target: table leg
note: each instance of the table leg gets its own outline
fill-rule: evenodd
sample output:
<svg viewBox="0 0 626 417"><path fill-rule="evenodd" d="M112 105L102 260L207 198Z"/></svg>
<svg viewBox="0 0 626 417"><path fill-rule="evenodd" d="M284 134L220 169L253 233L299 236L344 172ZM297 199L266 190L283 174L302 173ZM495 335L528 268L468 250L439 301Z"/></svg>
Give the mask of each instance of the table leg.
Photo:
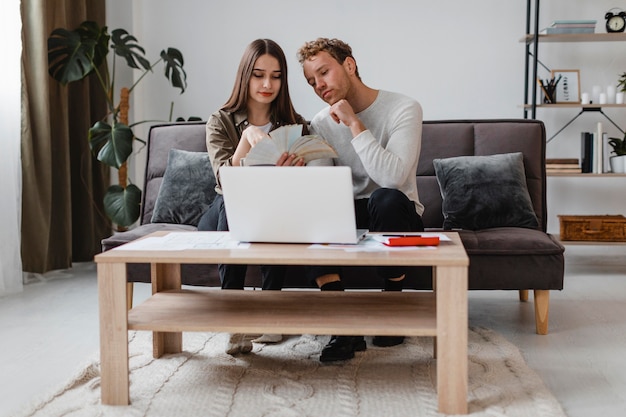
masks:
<svg viewBox="0 0 626 417"><path fill-rule="evenodd" d="M468 304L467 296L468 288L467 267L437 267L436 276L437 345L437 388L439 407L439 412L446 414L467 414L468 410L467 400L468 388Z"/></svg>
<svg viewBox="0 0 626 417"><path fill-rule="evenodd" d="M97 267L99 311L101 374L101 403L111 405L129 405L129 365L128 342L128 321L126 301L126 263L100 263Z"/></svg>
<svg viewBox="0 0 626 417"><path fill-rule="evenodd" d="M151 270L152 294L166 290L181 289L182 282L181 273L181 264L166 264L152 263ZM153 357L158 358L167 353L178 353L182 351L182 332L153 332Z"/></svg>

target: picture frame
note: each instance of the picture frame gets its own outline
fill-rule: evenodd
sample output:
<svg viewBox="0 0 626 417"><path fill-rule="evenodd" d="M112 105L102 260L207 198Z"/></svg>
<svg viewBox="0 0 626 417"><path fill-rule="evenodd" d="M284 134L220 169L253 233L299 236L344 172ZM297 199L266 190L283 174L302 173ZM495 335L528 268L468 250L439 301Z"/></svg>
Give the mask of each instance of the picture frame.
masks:
<svg viewBox="0 0 626 417"><path fill-rule="evenodd" d="M580 71L576 69L560 69L551 71L551 76L553 80L559 80L556 86L556 104L565 103L578 104L581 102L580 83Z"/></svg>

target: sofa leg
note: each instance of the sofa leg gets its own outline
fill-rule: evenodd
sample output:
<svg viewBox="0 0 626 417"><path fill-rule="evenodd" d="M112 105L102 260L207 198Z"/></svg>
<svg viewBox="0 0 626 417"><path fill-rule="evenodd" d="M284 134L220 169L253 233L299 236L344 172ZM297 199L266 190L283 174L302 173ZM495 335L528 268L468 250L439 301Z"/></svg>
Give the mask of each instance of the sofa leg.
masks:
<svg viewBox="0 0 626 417"><path fill-rule="evenodd" d="M528 301L529 297L529 290L519 290L519 299L521 302L525 302Z"/></svg>
<svg viewBox="0 0 626 417"><path fill-rule="evenodd" d="M549 298L549 290L534 290L535 319L536 323L536 333L542 335L546 335L548 332Z"/></svg>
<svg viewBox="0 0 626 417"><path fill-rule="evenodd" d="M127 286L126 290L127 294L127 308L128 310L132 309L133 303L133 291L134 287L133 282L127 282Z"/></svg>

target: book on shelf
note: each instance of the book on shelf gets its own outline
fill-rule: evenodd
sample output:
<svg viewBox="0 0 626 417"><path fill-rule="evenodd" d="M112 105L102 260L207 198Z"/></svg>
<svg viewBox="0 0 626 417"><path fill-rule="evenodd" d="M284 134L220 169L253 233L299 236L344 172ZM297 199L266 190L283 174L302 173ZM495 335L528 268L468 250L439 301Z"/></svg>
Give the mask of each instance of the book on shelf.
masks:
<svg viewBox="0 0 626 417"><path fill-rule="evenodd" d="M551 26L552 27L576 26L590 26L595 27L597 20L593 19L561 19L552 21Z"/></svg>
<svg viewBox="0 0 626 417"><path fill-rule="evenodd" d="M602 172L606 173L611 172L610 161L611 147L607 140L609 140L608 133L604 132L602 134L602 147L603 153L602 168Z"/></svg>
<svg viewBox="0 0 626 417"><path fill-rule="evenodd" d="M595 28L593 27L590 28L586 27L551 27L542 29L539 34L547 34L545 35L554 34L586 34L590 33L591 34L595 33Z"/></svg>
<svg viewBox="0 0 626 417"><path fill-rule="evenodd" d="M593 144L593 137L591 132L581 132L581 167L582 173L592 173Z"/></svg>
<svg viewBox="0 0 626 417"><path fill-rule="evenodd" d="M596 20L556 20L552 22L551 26L544 29L540 31L540 34L564 34L587 33L595 33Z"/></svg>
<svg viewBox="0 0 626 417"><path fill-rule="evenodd" d="M546 168L553 169L580 169L580 165L578 164L559 164L549 163L551 164L546 164Z"/></svg>
<svg viewBox="0 0 626 417"><path fill-rule="evenodd" d="M546 162L547 165L552 164L563 164L574 165L578 166L580 162L578 158L548 158L547 157Z"/></svg>
<svg viewBox="0 0 626 417"><path fill-rule="evenodd" d="M556 164L552 163L550 164L546 164L546 168L549 169L570 169L574 170L576 169L580 169L580 165L578 164Z"/></svg>
<svg viewBox="0 0 626 417"><path fill-rule="evenodd" d="M609 172L608 165L608 137L607 133L603 131L602 123L598 122L596 132L581 132L581 169L583 173L600 173Z"/></svg>
<svg viewBox="0 0 626 417"><path fill-rule="evenodd" d="M551 167L546 167L546 172L547 174L556 173L560 173L577 174L582 173L582 171L580 167L569 167L565 168Z"/></svg>
<svg viewBox="0 0 626 417"><path fill-rule="evenodd" d="M269 133L270 138L265 138L258 142L248 153L244 159L243 164L247 166L260 165L275 165L278 160L284 152L295 155L303 159L305 163L317 159L336 158L338 155L331 145L318 135L302 135L302 125L288 125L282 126L274 130Z"/></svg>
<svg viewBox="0 0 626 417"><path fill-rule="evenodd" d="M575 158L554 158L550 159L546 159L546 173L582 173L581 169L579 159Z"/></svg>

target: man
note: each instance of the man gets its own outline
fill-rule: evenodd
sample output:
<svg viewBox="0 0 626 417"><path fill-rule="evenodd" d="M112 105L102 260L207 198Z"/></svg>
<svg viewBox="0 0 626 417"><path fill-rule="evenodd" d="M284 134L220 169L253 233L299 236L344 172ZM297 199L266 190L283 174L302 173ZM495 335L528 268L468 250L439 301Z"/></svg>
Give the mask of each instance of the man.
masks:
<svg viewBox="0 0 626 417"><path fill-rule="evenodd" d="M396 93L370 88L362 82L351 47L339 39L320 38L304 44L298 51L298 59L302 65L305 78L319 97L329 105L313 118L311 124L312 132L324 138L335 148L339 156L331 161L316 161L310 165L324 164L350 166L352 171L357 227L377 231L423 231L422 214L424 209L418 198L416 172L421 144L422 110L418 102L408 97ZM354 357L354 352L365 350L366 345L363 337L333 336L319 358L324 362L343 360ZM323 290L343 291L339 267L309 267L310 278ZM401 291L406 267L378 267L378 274L384 279L386 291ZM403 336L376 336L373 341L376 346L393 346L403 342Z"/></svg>

